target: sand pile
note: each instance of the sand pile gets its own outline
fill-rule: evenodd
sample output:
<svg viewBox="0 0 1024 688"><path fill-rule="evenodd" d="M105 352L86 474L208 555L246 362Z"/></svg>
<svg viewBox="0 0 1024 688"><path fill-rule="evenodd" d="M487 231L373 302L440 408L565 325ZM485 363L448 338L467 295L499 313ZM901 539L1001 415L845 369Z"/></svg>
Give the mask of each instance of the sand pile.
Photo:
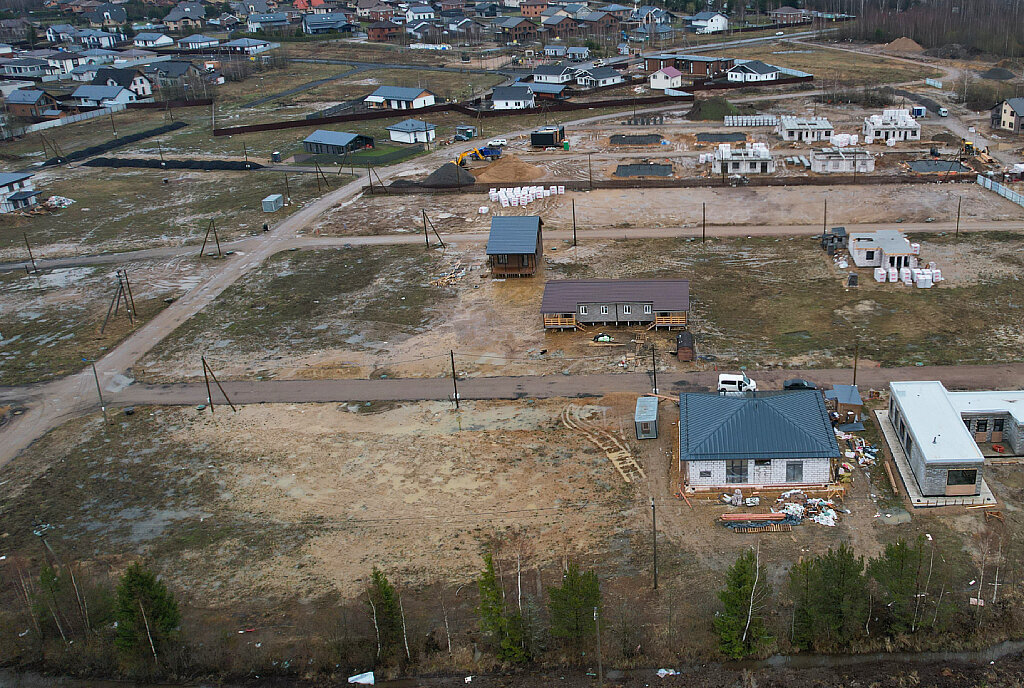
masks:
<svg viewBox="0 0 1024 688"><path fill-rule="evenodd" d="M901 37L885 45L885 48L892 51L901 52L908 52L919 53L924 51L924 48L917 42L907 37Z"/></svg>
<svg viewBox="0 0 1024 688"><path fill-rule="evenodd" d="M438 188L449 188L473 184L476 181L473 175L453 162L448 162L423 180L422 185L427 187Z"/></svg>
<svg viewBox="0 0 1024 688"><path fill-rule="evenodd" d="M507 155L491 163L477 173L477 180L484 183L507 183L531 181L539 179L545 173L542 168L528 163L513 155Z"/></svg>
<svg viewBox="0 0 1024 688"><path fill-rule="evenodd" d="M994 67L980 74L980 77L986 79L1003 81L1015 78L1015 74L1010 70L1000 67Z"/></svg>

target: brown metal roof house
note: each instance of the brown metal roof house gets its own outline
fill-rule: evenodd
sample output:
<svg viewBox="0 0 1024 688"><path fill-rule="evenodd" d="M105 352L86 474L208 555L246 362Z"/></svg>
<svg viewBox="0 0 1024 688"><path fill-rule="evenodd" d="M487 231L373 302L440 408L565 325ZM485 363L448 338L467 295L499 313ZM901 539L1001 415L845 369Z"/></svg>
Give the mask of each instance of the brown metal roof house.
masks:
<svg viewBox="0 0 1024 688"><path fill-rule="evenodd" d="M492 216L489 238L486 250L488 265L493 277L527 277L536 274L543 252L542 233L542 221L538 216Z"/></svg>
<svg viewBox="0 0 1024 688"><path fill-rule="evenodd" d="M679 279L624 280L597 279L593 280L560 280L546 282L541 307L545 329L585 329L590 325L648 326L647 329L666 328L686 328L689 305L689 281Z"/></svg>

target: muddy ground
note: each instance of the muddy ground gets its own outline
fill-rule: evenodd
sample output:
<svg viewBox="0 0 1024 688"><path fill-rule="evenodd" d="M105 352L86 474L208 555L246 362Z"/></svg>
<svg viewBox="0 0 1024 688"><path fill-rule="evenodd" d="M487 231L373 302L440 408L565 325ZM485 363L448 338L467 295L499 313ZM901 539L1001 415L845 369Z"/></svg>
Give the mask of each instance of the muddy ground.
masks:
<svg viewBox="0 0 1024 688"><path fill-rule="evenodd" d="M202 377L193 354L204 349L224 378L434 377L449 374L448 350L455 351L459 375L520 375L648 370L650 349L638 349L638 340L655 343L662 368L680 370L718 365L758 367L844 367L850 365L858 343L862 365L952 364L1020 360L1024 331L1009 305L1024 297L1019 276L1024 240L1013 234L971 234L960 236L919 235L923 261L936 261L946 280L930 291L874 282L870 269L859 270L860 287L845 287L848 271L836 267L811 238L738 238L718 240L671 239L586 241L575 249L561 241L547 241L543 279L493 280L487 275L480 243L450 244L445 252L417 247L331 249L283 254L223 293L215 303L173 333L141 362L135 375L152 382ZM538 313L545 279L628 277L681 277L691 279L691 325L701 360L686 365L667 355L675 349L674 333L612 327L613 346L594 346L591 332L545 332ZM442 274L460 275L444 285L435 282Z"/></svg>

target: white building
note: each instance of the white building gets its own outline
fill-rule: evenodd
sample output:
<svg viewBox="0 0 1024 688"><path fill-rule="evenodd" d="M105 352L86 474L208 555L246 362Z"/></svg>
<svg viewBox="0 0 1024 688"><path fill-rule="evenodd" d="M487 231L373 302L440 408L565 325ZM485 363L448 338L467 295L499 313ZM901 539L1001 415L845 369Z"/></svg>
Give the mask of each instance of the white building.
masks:
<svg viewBox="0 0 1024 688"><path fill-rule="evenodd" d="M389 131L390 140L402 143L428 143L435 140L435 125L422 121L414 119L408 119L385 128Z"/></svg>
<svg viewBox="0 0 1024 688"><path fill-rule="evenodd" d="M785 141L803 141L807 142L828 140L834 135L834 127L827 118L815 117L810 118L790 116L781 116L777 129L777 134Z"/></svg>
<svg viewBox="0 0 1024 688"><path fill-rule="evenodd" d="M541 65L535 68L533 72L533 80L537 83L562 84L571 82L575 76L577 68L570 65L560 64L558 65Z"/></svg>
<svg viewBox="0 0 1024 688"><path fill-rule="evenodd" d="M649 81L651 90L679 89L682 85L683 74L679 70L674 67L668 66L660 69L650 75Z"/></svg>
<svg viewBox="0 0 1024 688"><path fill-rule="evenodd" d="M734 148L729 144L720 144L714 155L712 162L712 171L717 174L769 174L775 172L775 163L766 144L760 143L749 143L743 148Z"/></svg>
<svg viewBox="0 0 1024 688"><path fill-rule="evenodd" d="M425 5L413 5L405 12L406 23L411 24L415 22L433 20L435 17L435 13L432 7Z"/></svg>
<svg viewBox="0 0 1024 688"><path fill-rule="evenodd" d="M705 11L698 13L691 18L690 23L691 28L700 34L707 34L728 31L728 19L726 15L718 12Z"/></svg>
<svg viewBox="0 0 1024 688"><path fill-rule="evenodd" d="M150 32L143 32L136 35L133 40L133 44L137 47L142 48L153 48L174 46L174 39L167 35L162 33Z"/></svg>
<svg viewBox="0 0 1024 688"><path fill-rule="evenodd" d="M874 232L854 232L849 235L849 251L855 265L859 267L910 268L917 268L919 247L910 243L904 234L896 230L878 230Z"/></svg>
<svg viewBox="0 0 1024 688"><path fill-rule="evenodd" d="M527 109L535 107L535 98L532 89L528 86L522 86L499 87L495 87L492 92L492 101L494 110L504 110Z"/></svg>
<svg viewBox="0 0 1024 688"><path fill-rule="evenodd" d="M34 190L31 173L0 173L0 213L9 213L35 204L39 192Z"/></svg>
<svg viewBox="0 0 1024 688"><path fill-rule="evenodd" d="M902 141L917 141L921 139L921 124L912 117L909 110L903 109L885 109L881 115L875 115L865 118L863 128L863 134L867 143L874 139Z"/></svg>
<svg viewBox="0 0 1024 688"><path fill-rule="evenodd" d="M737 60L737 63L727 71L727 80L734 82L761 82L778 80L780 77L780 72L779 68L762 62L758 60L746 61L741 61Z"/></svg>
<svg viewBox="0 0 1024 688"><path fill-rule="evenodd" d="M680 475L688 489L725 490L778 486L824 485L832 480L832 462L839 459L840 452L822 394L814 389L779 393L756 393L752 396L730 396L708 393L684 393L680 395L679 447Z"/></svg>
<svg viewBox="0 0 1024 688"><path fill-rule="evenodd" d="M624 82L624 76L612 67L603 66L582 69L577 72L576 77L576 83L580 86L588 88L596 88L618 84Z"/></svg>
<svg viewBox="0 0 1024 688"><path fill-rule="evenodd" d="M857 148L835 148L814 149L809 156L812 172L819 173L869 173L875 170L875 157L865 149Z"/></svg>
<svg viewBox="0 0 1024 688"><path fill-rule="evenodd" d="M409 87L381 86L363 100L369 107L382 108L388 108L397 110L406 109L417 109L430 106L435 104L435 94L425 89Z"/></svg>
<svg viewBox="0 0 1024 688"><path fill-rule="evenodd" d="M126 104L137 100L136 94L126 88L119 86L85 85L73 91L72 97L78 105L86 107L96 107L111 104Z"/></svg>
<svg viewBox="0 0 1024 688"><path fill-rule="evenodd" d="M178 47L187 50L198 50L217 47L220 42L218 39L200 34L194 34L178 40Z"/></svg>

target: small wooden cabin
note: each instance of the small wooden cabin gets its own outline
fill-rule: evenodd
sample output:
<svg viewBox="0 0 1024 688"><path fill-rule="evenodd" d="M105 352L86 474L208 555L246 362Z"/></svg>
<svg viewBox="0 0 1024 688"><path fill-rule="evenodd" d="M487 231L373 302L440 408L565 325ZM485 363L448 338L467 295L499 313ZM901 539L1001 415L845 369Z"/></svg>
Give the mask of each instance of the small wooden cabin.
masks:
<svg viewBox="0 0 1024 688"><path fill-rule="evenodd" d="M543 222L538 216L493 216L486 251L488 266L493 277L528 277L536 274L543 254L542 229Z"/></svg>

